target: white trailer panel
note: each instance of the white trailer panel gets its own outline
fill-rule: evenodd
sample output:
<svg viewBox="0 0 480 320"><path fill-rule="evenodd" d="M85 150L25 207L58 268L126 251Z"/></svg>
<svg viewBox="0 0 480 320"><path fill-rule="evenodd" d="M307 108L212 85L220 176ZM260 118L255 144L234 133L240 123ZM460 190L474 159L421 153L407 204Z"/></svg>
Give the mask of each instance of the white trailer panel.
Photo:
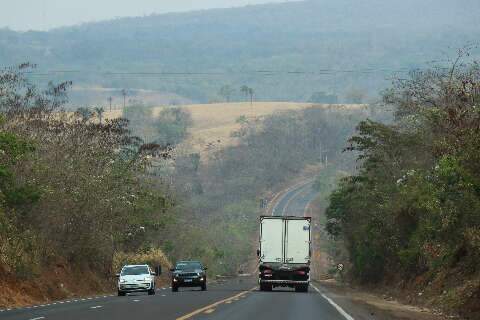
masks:
<svg viewBox="0 0 480 320"><path fill-rule="evenodd" d="M279 219L262 219L261 224L261 235L260 244L261 250L260 261L268 263L281 262L283 261L283 244L284 224L283 220Z"/></svg>
<svg viewBox="0 0 480 320"><path fill-rule="evenodd" d="M302 220L285 220L286 226L285 248L286 246L285 255L285 263L302 264L308 264L310 261L310 220Z"/></svg>
<svg viewBox="0 0 480 320"><path fill-rule="evenodd" d="M262 217L261 222L260 253L260 263L276 263L299 264L310 264L310 228L311 218L286 217L280 216L273 216L271 217Z"/></svg>

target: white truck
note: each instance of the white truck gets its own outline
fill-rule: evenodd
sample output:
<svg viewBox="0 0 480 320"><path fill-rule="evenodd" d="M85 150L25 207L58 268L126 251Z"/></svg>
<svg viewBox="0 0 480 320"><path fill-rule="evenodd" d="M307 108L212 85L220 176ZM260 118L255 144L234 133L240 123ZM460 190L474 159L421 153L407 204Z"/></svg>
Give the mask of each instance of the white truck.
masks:
<svg viewBox="0 0 480 320"><path fill-rule="evenodd" d="M259 283L261 291L270 291L275 287L294 287L296 292L308 292L310 277L311 247L311 217L265 216L260 217L260 243L257 252L259 259Z"/></svg>

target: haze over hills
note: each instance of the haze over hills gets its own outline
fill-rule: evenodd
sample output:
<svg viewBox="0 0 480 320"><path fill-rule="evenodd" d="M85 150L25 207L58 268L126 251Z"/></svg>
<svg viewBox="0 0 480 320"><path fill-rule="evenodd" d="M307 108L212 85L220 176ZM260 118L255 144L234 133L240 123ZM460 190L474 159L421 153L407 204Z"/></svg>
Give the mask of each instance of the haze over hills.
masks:
<svg viewBox="0 0 480 320"><path fill-rule="evenodd" d="M400 75L413 68L423 66L430 61L455 57L455 50L477 40L480 33L480 26L477 21L480 10L480 2L472 0L453 1L441 0L406 1L354 0L318 0L311 1L261 5L230 9L220 9L120 19L59 29L48 32L16 32L4 29L0 31L0 65L7 66L29 61L38 65L38 73L31 76L39 80L73 80L75 84L85 87L113 88L117 96L120 88L144 89L194 102L220 101L218 90L224 85L230 85L237 90L231 97L235 100L245 99L238 89L242 85L247 85L255 89L256 100L307 101L316 92L338 95L340 102L352 102L352 92L363 92L361 98L373 97L390 82L388 78L395 74ZM75 103L89 103L88 98L77 96ZM44 73L51 70L72 72Z"/></svg>

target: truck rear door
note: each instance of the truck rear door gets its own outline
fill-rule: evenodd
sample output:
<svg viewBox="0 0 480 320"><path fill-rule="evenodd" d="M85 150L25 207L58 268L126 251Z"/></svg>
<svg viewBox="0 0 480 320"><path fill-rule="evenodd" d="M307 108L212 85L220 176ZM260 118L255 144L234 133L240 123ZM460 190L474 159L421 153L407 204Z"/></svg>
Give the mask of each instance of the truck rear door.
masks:
<svg viewBox="0 0 480 320"><path fill-rule="evenodd" d="M283 249L284 221L281 219L270 219L266 218L261 220L261 228L260 251L260 258L261 262L273 263L276 262L283 262Z"/></svg>
<svg viewBox="0 0 480 320"><path fill-rule="evenodd" d="M308 264L310 261L310 219L294 219L290 220L285 220L285 263L304 264Z"/></svg>

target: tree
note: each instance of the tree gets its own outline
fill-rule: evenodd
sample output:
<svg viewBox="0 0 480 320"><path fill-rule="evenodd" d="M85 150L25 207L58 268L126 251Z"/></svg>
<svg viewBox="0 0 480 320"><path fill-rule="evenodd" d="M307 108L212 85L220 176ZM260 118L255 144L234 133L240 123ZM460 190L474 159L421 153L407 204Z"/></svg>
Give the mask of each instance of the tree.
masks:
<svg viewBox="0 0 480 320"><path fill-rule="evenodd" d="M87 107L81 107L77 109L76 114L82 118L80 119L84 122L86 122L88 121L93 117L94 113Z"/></svg>
<svg viewBox="0 0 480 320"><path fill-rule="evenodd" d="M3 275L32 277L43 272L45 267L59 262L68 263L71 268L88 268L104 275L111 272L113 256L117 250L137 250L151 245L151 236L163 225L162 217L168 204L164 191L156 190L147 171L150 166L149 158L154 151L154 146L145 147L128 131L128 121L121 119L106 120L101 126L88 121L94 113L87 108L79 108L75 114L63 111L62 99L65 87L50 85L47 90L39 90L29 82L23 69L12 68L5 71L0 70L0 267ZM138 235L131 230L138 230L141 225L146 231Z"/></svg>
<svg viewBox="0 0 480 320"><path fill-rule="evenodd" d="M156 142L162 146L174 146L180 143L187 137L189 128L192 124L191 116L189 112L181 108L177 107L172 107L162 110L157 120L154 121L153 126L156 128L157 132Z"/></svg>
<svg viewBox="0 0 480 320"><path fill-rule="evenodd" d="M382 123L370 120L362 121L358 126L357 134L350 139L348 150L355 152L361 165L355 175L344 179L330 198L330 204L327 210L327 231L332 235L343 239L349 252L351 264L351 273L356 279L365 282L374 282L397 277L408 279L420 278L428 275L428 282L450 283L448 277L458 282L457 274L463 274L465 280L477 273L480 260L480 246L476 239L480 239L480 113L477 106L480 99L480 69L477 63L463 64L456 61L451 69L437 68L430 70L412 72L408 78L396 80L391 88L385 92L384 102L395 111L394 123ZM478 283L473 290L480 290Z"/></svg>
<svg viewBox="0 0 480 320"><path fill-rule="evenodd" d="M104 108L100 107L95 107L97 108L94 108L95 113L97 116L99 120L99 123L102 124L103 116L104 112L105 112Z"/></svg>
<svg viewBox="0 0 480 320"><path fill-rule="evenodd" d="M128 94L126 89L122 89L121 92L122 97L123 95L123 107L125 110L126 104L126 98Z"/></svg>
<svg viewBox="0 0 480 320"><path fill-rule="evenodd" d="M107 99L109 103L109 110L111 113L112 109L112 105L113 99L110 95L110 97L107 98L109 99Z"/></svg>
<svg viewBox="0 0 480 320"><path fill-rule="evenodd" d="M244 84L241 88L241 92L248 98L249 96L251 104L253 104L254 89L249 87L245 85Z"/></svg>
<svg viewBox="0 0 480 320"><path fill-rule="evenodd" d="M230 85L225 85L221 87L219 92L220 96L221 96L227 101L225 102L230 102L231 98L235 91Z"/></svg>

